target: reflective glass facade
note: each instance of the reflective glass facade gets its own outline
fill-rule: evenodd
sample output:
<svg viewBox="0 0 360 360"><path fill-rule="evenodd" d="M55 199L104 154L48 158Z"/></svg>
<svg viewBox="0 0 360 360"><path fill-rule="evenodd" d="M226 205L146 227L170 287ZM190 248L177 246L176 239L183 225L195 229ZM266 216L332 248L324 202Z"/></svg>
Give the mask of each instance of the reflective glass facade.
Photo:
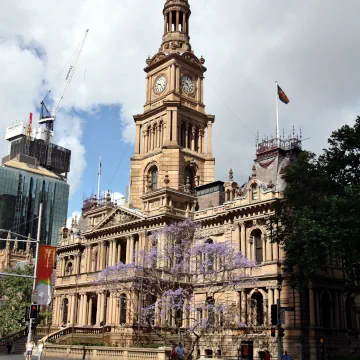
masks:
<svg viewBox="0 0 360 360"><path fill-rule="evenodd" d="M25 171L4 167L0 167L0 229L10 230L20 234L26 236L30 233L32 238L36 238L38 222L39 207L41 200L43 203L43 211L41 231L41 243L51 245L57 245L59 231L67 217L69 193L69 185L63 181ZM0 233L2 238L6 237L7 233ZM19 248L23 246L19 242Z"/></svg>

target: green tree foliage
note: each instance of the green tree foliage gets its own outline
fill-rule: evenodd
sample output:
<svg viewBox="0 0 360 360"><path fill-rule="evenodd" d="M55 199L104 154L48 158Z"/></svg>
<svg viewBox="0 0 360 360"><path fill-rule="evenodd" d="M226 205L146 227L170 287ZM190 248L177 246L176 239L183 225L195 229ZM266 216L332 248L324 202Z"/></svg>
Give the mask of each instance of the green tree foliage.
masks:
<svg viewBox="0 0 360 360"><path fill-rule="evenodd" d="M328 141L329 147L317 158L315 154L305 151L300 154L296 161L287 167L284 177L287 183L285 194L285 202L277 202L275 215L270 222L270 226L272 241L276 241L284 246L286 253L285 267L289 273L292 285L297 287L307 285L309 281L317 281L325 266L340 267L343 272L346 289L349 294L360 294L360 161L360 116L353 127L346 125L333 133Z"/></svg>
<svg viewBox="0 0 360 360"><path fill-rule="evenodd" d="M0 292L1 296L0 315L0 336L4 336L13 332L23 327L22 322L24 319L26 305L29 306L31 302L32 286L32 279L28 278L5 276L0 276ZM23 269L18 269L8 270L5 272L21 275L33 275L33 266L27 266Z"/></svg>

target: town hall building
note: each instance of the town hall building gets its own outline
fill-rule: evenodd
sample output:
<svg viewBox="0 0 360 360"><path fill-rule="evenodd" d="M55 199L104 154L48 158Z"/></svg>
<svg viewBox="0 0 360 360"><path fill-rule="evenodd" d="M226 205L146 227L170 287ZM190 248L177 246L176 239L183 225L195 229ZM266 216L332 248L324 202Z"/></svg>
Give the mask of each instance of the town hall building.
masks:
<svg viewBox="0 0 360 360"><path fill-rule="evenodd" d="M139 250L149 250L149 237L152 232L169 224L191 218L198 224L197 237L208 237L215 242L231 241L248 259L256 261L258 266L253 272L254 281L243 288L228 295L228 300L234 302L239 316L247 329L224 328L218 335L201 339L195 355L200 357L235 356L241 353L243 359L262 359L268 350L273 358L277 358L277 338L271 337L271 306L281 299L281 306L291 309L285 313L283 346L295 360L318 359L321 339L325 339L325 346L330 354L354 348L360 326L359 307L344 295L341 268L336 264L330 262L319 276L321 282L306 290L300 291L289 287L282 266L285 254L281 246L270 241L266 223L274 210L274 203L283 200L285 185L282 175L287 165L296 158L301 149L301 139L296 136L260 141L256 149L256 159L245 184L238 183L230 169L227 182L216 181L214 177L215 160L212 153L213 126L216 116L206 113L204 93L206 67L204 58L196 56L190 43L190 6L188 0L167 0L164 9L164 34L159 52L146 60L146 100L143 113L134 116L136 129L134 154L131 159L131 177L129 203L123 206L113 203L109 193L103 200L92 196L84 202L81 219L73 221L71 228L61 228L57 256L57 276L53 304L53 325L81 328L85 344L105 325L107 343L128 346L135 342L133 328L136 326L125 296L120 297L97 286L95 281L103 269L120 262L131 263ZM70 332L56 340L66 342Z"/></svg>

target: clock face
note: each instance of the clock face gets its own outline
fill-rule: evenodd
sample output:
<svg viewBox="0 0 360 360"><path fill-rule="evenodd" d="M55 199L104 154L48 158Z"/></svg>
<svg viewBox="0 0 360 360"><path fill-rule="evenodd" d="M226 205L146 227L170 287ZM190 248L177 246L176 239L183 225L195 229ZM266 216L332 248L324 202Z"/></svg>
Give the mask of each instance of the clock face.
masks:
<svg viewBox="0 0 360 360"><path fill-rule="evenodd" d="M195 85L193 80L192 79L189 75L183 75L181 78L181 87L183 92L187 94L188 94L192 93L195 89Z"/></svg>
<svg viewBox="0 0 360 360"><path fill-rule="evenodd" d="M154 87L156 93L159 94L163 92L166 89L167 81L166 77L163 75L161 75L156 79Z"/></svg>

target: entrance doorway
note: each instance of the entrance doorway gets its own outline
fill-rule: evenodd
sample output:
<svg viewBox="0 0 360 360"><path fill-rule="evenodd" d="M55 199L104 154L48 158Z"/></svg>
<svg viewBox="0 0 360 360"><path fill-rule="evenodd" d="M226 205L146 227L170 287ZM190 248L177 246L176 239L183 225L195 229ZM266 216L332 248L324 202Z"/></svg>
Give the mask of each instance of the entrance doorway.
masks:
<svg viewBox="0 0 360 360"><path fill-rule="evenodd" d="M253 342L251 341L242 341L241 344L241 352L242 360L253 360Z"/></svg>

